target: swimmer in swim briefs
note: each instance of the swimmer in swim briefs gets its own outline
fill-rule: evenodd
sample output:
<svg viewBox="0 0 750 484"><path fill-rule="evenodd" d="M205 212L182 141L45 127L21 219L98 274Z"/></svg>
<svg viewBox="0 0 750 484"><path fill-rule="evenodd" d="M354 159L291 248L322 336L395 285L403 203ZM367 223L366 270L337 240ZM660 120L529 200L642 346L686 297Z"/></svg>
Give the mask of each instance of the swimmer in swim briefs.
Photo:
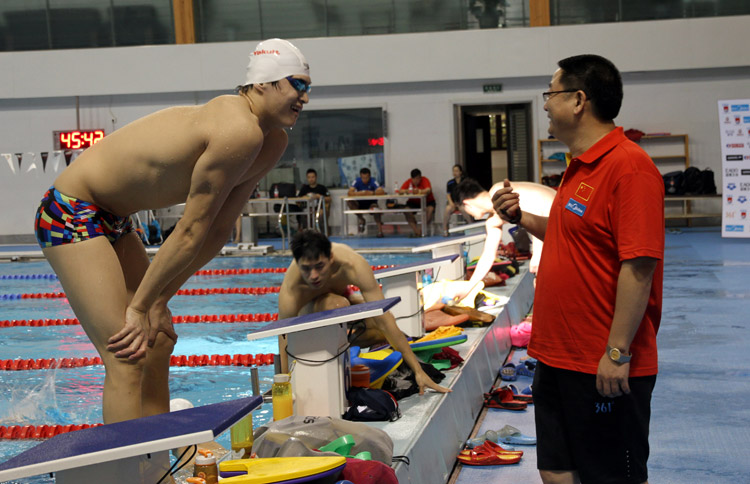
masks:
<svg viewBox="0 0 750 484"><path fill-rule="evenodd" d="M313 230L306 229L297 233L292 240L290 246L294 258L286 273L279 292L279 318L284 319L369 301L382 300L384 296L369 264L363 257L344 244L331 243L326 236ZM415 374L421 395L426 387L442 393L451 391L437 384L425 373L403 334L397 327L394 317L389 311L383 315L365 320L366 328L365 333L357 337L357 345L368 346L367 340L381 340L385 338L395 350L401 352L404 360ZM284 342L280 341L283 366L285 361ZM358 287L362 295L352 293L351 285Z"/></svg>
<svg viewBox="0 0 750 484"><path fill-rule="evenodd" d="M251 54L246 77L236 94L217 97L202 105L174 107L159 111L124 126L85 151L61 173L42 202L36 220L36 232L45 255L58 276L74 312L103 360L105 371L103 399L103 422L110 423L169 411L169 360L177 337L167 303L185 281L218 253L230 236L235 222L257 183L273 168L287 147L288 137L284 129L294 126L308 98L311 81L308 64L300 51L286 40L272 39L259 43ZM185 202L184 214L151 262L127 218L135 212L172 206Z"/></svg>

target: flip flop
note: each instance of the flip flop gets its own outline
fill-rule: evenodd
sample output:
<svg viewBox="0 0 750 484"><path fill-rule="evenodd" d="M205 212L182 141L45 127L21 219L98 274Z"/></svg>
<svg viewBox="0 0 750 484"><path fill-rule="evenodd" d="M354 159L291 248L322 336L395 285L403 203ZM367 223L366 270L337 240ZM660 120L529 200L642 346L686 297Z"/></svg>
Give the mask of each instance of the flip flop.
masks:
<svg viewBox="0 0 750 484"><path fill-rule="evenodd" d="M516 367L516 371L517 375L533 377L534 375L536 364L526 361L522 363L519 363Z"/></svg>
<svg viewBox="0 0 750 484"><path fill-rule="evenodd" d="M509 425L506 425L498 431L499 442L515 445L536 445L536 438L524 435L519 429Z"/></svg>
<svg viewBox="0 0 750 484"><path fill-rule="evenodd" d="M505 448L494 442L490 440L485 440L478 445L473 446L475 447L465 449L460 452L459 455L470 455L472 450L477 451L477 449L484 448L501 455L517 455L522 456L524 452L520 450L516 450L512 448ZM480 439L471 439L470 441L472 442ZM490 432L495 432L493 431L487 431Z"/></svg>
<svg viewBox="0 0 750 484"><path fill-rule="evenodd" d="M512 363L507 363L500 369L500 376L503 381L516 381L517 377L516 366Z"/></svg>
<svg viewBox="0 0 750 484"><path fill-rule="evenodd" d="M508 389L498 389L495 391L485 395L484 406L491 408L504 409L508 410L521 411L527 409L527 403L520 401L514 399L512 391Z"/></svg>
<svg viewBox="0 0 750 484"><path fill-rule="evenodd" d="M512 393L514 399L520 401L525 402L528 404L533 404L533 398L531 394L527 393L519 392L518 387L512 384L508 384L499 388L491 388L490 394L498 390L509 389Z"/></svg>
<svg viewBox="0 0 750 484"><path fill-rule="evenodd" d="M457 459L463 464L476 466L499 465L505 465L518 463L522 459L520 455L499 454L485 447L480 447L472 450L467 454L458 454Z"/></svg>

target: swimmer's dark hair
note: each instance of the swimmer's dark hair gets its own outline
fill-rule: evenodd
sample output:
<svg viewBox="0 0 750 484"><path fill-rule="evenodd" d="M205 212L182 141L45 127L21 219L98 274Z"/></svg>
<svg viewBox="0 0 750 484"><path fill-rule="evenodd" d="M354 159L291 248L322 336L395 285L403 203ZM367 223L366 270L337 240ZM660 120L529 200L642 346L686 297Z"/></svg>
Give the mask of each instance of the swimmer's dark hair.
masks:
<svg viewBox="0 0 750 484"><path fill-rule="evenodd" d="M487 191L475 180L470 178L466 178L457 185L456 190L456 200L453 201L459 205L463 204L463 201L467 199L472 199L481 193Z"/></svg>
<svg viewBox="0 0 750 484"><path fill-rule="evenodd" d="M316 260L321 256L327 258L331 258L331 242L325 235L320 232L310 229L303 229L296 234L292 239L290 246L294 259L297 261L302 258Z"/></svg>

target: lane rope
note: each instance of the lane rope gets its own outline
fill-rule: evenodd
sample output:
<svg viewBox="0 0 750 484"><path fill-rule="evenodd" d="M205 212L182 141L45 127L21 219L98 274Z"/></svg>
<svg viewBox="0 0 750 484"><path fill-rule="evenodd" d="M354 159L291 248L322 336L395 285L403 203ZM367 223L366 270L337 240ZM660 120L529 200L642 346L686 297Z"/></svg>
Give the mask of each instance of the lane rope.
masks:
<svg viewBox="0 0 750 484"><path fill-rule="evenodd" d="M264 354L259 353L255 355L251 354L220 355L216 354L210 355L170 355L170 367L224 366L239 366L243 367L256 366L264 366L273 364L274 358L274 353ZM90 366L103 365L100 356L94 357L73 357L69 358L7 359L0 360L0 371L10 371L43 370L59 368L77 368Z"/></svg>
<svg viewBox="0 0 750 484"><path fill-rule="evenodd" d="M228 269L221 269L199 270L193 275L195 276L240 275L255 274L278 273L286 273L287 267L274 267L272 268L250 268ZM57 280L58 276L53 273L46 273L44 274L4 274L0 275L0 280L25 280L46 279ZM396 265L379 265L375 266L371 266L373 270L378 270L393 267Z"/></svg>
<svg viewBox="0 0 750 484"><path fill-rule="evenodd" d="M244 314L213 314L195 315L173 316L172 320L173 324L202 323L234 323L257 322L268 322L278 320L278 313L248 313ZM47 318L45 319L32 319L0 320L0 328L9 327L32 327L65 326L80 325L78 318Z"/></svg>

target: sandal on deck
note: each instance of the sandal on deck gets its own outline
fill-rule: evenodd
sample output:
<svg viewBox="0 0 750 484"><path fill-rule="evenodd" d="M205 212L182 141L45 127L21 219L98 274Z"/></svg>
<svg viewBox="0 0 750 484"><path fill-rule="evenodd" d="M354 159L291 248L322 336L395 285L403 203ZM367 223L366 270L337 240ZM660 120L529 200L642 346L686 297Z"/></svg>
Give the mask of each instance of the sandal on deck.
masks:
<svg viewBox="0 0 750 484"><path fill-rule="evenodd" d="M527 403L522 401L516 400L514 398L513 392L509 389L497 389L490 393L485 394L484 406L490 408L494 408L518 411L526 410L527 406Z"/></svg>
<svg viewBox="0 0 750 484"><path fill-rule="evenodd" d="M517 375L516 366L512 363L507 363L500 369L500 376L503 381L517 381Z"/></svg>
<svg viewBox="0 0 750 484"><path fill-rule="evenodd" d="M485 446L480 446L467 452L459 454L456 458L462 463L468 465L480 466L493 465L501 465L514 464L519 462L522 456L515 454L500 454Z"/></svg>

